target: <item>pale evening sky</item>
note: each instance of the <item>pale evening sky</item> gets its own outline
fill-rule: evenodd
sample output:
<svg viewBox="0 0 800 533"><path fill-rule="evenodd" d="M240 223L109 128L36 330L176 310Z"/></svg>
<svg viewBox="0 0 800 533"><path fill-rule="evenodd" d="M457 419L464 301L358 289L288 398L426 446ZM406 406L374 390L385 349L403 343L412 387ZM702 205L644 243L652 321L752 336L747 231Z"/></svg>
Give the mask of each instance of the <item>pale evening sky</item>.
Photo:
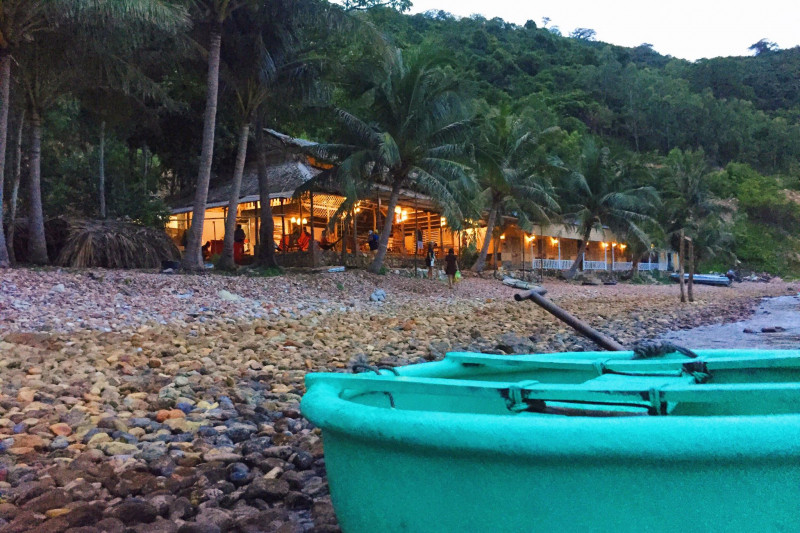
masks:
<svg viewBox="0 0 800 533"><path fill-rule="evenodd" d="M692 60L707 57L753 55L747 48L763 38L776 43L781 48L790 48L800 44L800 0L778 0L745 1L739 0L662 0L657 2L646 0L616 0L604 2L591 0L413 0L412 14L434 9L447 11L457 16L468 16L478 13L487 18L499 17L507 21L522 25L528 20L532 20L541 28L543 17L550 17L549 27L558 26L565 37L576 28L590 28L596 31L596 40L631 47L648 42L661 54Z"/></svg>

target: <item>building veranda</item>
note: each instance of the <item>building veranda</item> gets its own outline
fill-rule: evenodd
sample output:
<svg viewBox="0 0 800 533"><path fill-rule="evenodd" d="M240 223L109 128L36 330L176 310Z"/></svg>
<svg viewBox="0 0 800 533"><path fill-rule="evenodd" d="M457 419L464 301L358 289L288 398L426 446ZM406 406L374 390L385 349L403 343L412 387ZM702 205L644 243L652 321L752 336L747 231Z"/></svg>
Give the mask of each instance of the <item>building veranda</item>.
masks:
<svg viewBox="0 0 800 533"><path fill-rule="evenodd" d="M267 168L271 192L269 199L272 210L274 231L270 245L276 248L278 264L285 267L334 265L365 266L373 259L368 242L369 231L380 232L389 215L394 221L385 261L386 268L408 268L422 265L427 248L432 242L437 258L442 258L451 247L459 255L469 249L480 250L486 236L486 220L468 221L463 230L451 230L437 203L427 196L407 189L401 190L398 204L393 213L386 212L391 190L387 187L375 186L369 196L360 199L349 209L342 209L346 197L332 184L325 185L325 180L308 190L307 183L329 167L298 151L285 149L306 147L310 142L295 139L270 131L270 149L273 154L280 153ZM576 227L569 225L534 226L530 231L523 231L512 217L504 217L496 227L488 250L487 269L503 267L507 270L568 270L575 261L580 243L580 236ZM256 166L247 166L242 179L236 221L244 229L245 239L241 255L236 258L239 264L251 263L260 245L260 202ZM579 265L581 270L625 271L631 269L632 259L628 247L609 230L592 230L585 254ZM202 237L206 259L211 260L222 251L231 184L225 183L209 189ZM192 202L189 196L170 200L171 212L166 231L181 249L192 218ZM640 257L639 270L668 270L671 254L654 251Z"/></svg>

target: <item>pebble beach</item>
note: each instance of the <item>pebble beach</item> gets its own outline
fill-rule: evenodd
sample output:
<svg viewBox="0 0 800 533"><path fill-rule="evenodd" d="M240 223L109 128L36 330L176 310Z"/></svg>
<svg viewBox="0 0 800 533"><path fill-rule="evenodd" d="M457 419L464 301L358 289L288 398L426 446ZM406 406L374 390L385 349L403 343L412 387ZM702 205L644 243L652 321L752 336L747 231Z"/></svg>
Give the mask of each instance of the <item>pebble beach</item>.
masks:
<svg viewBox="0 0 800 533"><path fill-rule="evenodd" d="M285 274L277 277L166 274L99 270L16 270L0 271L0 532L230 532L331 533L339 531L328 490L321 434L299 411L305 373L321 371L348 372L355 361L395 366L439 359L449 350L508 354L594 350L594 346L531 302L513 302L516 291L493 278L466 277L452 291L444 281L415 279L392 273L379 276L360 271ZM656 338L673 331L738 321L750 316L764 297L795 296L800 286L775 279L768 283L739 283L730 288L695 286L695 303L680 303L678 285L581 285L545 279L548 299L626 346L639 339Z"/></svg>

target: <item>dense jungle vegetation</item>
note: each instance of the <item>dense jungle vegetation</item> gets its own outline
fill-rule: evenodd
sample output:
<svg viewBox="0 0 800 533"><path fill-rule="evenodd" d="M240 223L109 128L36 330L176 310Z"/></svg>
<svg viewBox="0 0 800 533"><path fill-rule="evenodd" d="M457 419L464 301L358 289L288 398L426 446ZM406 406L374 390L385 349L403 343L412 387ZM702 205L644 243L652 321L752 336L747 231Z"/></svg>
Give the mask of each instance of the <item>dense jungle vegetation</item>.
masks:
<svg viewBox="0 0 800 533"><path fill-rule="evenodd" d="M0 175L6 238L17 220L26 217L31 237L38 219L67 214L85 217L129 219L157 227L168 213L166 198L194 193L233 176L243 139L255 140L245 159L255 163L259 149L259 129L266 127L322 143L315 154L338 165L333 175L354 200L374 183L415 187L438 198L454 228L486 215L512 215L524 223L565 220L585 228L607 224L641 248L673 246L680 230L693 237L700 268L728 269L737 259L744 268L798 276L800 264L800 48L780 50L766 39L752 45L754 56L706 59L690 62L658 54L646 43L632 49L597 42L591 29L580 29L567 36L531 20L523 26L477 16L458 19L444 12L407 15L408 0L343 2L344 6L319 0L168 1L135 0L110 10L90 1L10 1L0 6L0 87L8 118L0 117L0 143L6 156ZM45 263L41 246L25 260ZM210 105L217 111L209 123Z"/></svg>

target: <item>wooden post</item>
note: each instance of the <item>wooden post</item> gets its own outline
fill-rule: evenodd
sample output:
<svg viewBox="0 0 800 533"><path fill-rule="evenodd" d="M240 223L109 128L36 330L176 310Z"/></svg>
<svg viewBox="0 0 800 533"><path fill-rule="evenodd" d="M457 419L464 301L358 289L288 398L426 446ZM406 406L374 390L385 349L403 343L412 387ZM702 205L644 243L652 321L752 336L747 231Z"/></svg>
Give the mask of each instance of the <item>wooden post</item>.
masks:
<svg viewBox="0 0 800 533"><path fill-rule="evenodd" d="M357 217L356 208L354 202L354 207L352 208L353 224L353 257L355 262L357 256L358 250L358 240L357 233L358 235L357 226Z"/></svg>
<svg viewBox="0 0 800 533"><path fill-rule="evenodd" d="M419 224L418 199L415 194L414 207L415 225L413 242L414 250L414 276L416 279L417 275L419 248L418 240Z"/></svg>
<svg viewBox="0 0 800 533"><path fill-rule="evenodd" d="M516 301L521 301L527 299L531 300L554 316L568 325L584 336L588 338L604 349L612 351L623 351L627 350L621 344L593 329L589 325L578 319L543 296L535 290L516 294L514 297Z"/></svg>
<svg viewBox="0 0 800 533"><path fill-rule="evenodd" d="M693 293L693 288L694 274L695 268L694 259L693 240L687 237L688 244L687 259L689 269L688 288L687 286L688 302L694 302Z"/></svg>
<svg viewBox="0 0 800 533"><path fill-rule="evenodd" d="M254 204L256 213L255 216L255 246L260 246L260 201L256 201Z"/></svg>
<svg viewBox="0 0 800 533"><path fill-rule="evenodd" d="M680 300L683 303L687 302L686 301L684 279L684 266L685 252L684 254L685 246L685 233L682 228L680 231L679 256L679 263L680 261L679 270Z"/></svg>
<svg viewBox="0 0 800 533"><path fill-rule="evenodd" d="M279 200L281 209L281 243L282 253L285 257L286 249L286 245L285 238L286 234L285 221L285 208L284 199L282 196Z"/></svg>
<svg viewBox="0 0 800 533"><path fill-rule="evenodd" d="M309 243L309 250L311 259L311 263L312 267L316 265L315 239L314 226L314 208L313 189L309 191L310 205L309 223L310 227L311 239Z"/></svg>

